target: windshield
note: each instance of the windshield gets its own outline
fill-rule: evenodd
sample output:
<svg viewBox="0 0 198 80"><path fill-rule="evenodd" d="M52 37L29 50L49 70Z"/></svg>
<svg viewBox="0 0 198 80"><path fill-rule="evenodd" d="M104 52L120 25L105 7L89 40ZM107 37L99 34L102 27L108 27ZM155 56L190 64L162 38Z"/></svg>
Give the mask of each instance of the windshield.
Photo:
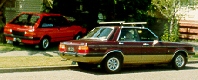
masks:
<svg viewBox="0 0 198 80"><path fill-rule="evenodd" d="M96 27L98 28L95 28L87 34L88 35L83 38L84 39L107 39L110 34L113 30L113 28L100 27Z"/></svg>
<svg viewBox="0 0 198 80"><path fill-rule="evenodd" d="M21 15L16 17L11 23L11 24L15 24L24 25L33 26L37 21L40 17L36 15L28 14L21 14Z"/></svg>

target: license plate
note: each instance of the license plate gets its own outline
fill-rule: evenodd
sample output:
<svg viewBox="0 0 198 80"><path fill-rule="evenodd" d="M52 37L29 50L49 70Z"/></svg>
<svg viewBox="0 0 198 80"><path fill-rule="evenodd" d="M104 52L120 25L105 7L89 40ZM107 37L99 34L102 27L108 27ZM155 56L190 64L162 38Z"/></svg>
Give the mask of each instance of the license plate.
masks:
<svg viewBox="0 0 198 80"><path fill-rule="evenodd" d="M13 41L16 42L16 41L21 42L21 39L19 38L13 38Z"/></svg>
<svg viewBox="0 0 198 80"><path fill-rule="evenodd" d="M72 51L73 52L74 51L74 47L68 47L68 51Z"/></svg>
<svg viewBox="0 0 198 80"><path fill-rule="evenodd" d="M16 38L13 38L13 41L16 41Z"/></svg>

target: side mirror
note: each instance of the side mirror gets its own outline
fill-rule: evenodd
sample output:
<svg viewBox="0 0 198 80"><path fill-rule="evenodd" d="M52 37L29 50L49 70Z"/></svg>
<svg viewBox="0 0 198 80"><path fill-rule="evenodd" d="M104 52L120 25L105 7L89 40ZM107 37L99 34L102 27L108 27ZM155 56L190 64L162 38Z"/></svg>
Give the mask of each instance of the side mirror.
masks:
<svg viewBox="0 0 198 80"><path fill-rule="evenodd" d="M152 46L153 44L153 46L159 42L158 40L154 40Z"/></svg>

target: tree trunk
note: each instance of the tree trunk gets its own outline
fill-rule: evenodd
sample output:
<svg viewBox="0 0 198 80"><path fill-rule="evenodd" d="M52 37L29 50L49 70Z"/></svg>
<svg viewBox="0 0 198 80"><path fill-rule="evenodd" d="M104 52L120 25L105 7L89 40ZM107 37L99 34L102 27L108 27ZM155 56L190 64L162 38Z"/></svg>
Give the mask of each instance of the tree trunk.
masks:
<svg viewBox="0 0 198 80"><path fill-rule="evenodd" d="M4 11L5 13L4 8L5 7L3 7L6 1L7 0L3 0L1 1L0 2L0 43L6 43L5 37L3 33L4 29L4 28L6 21L5 22L6 19L4 15Z"/></svg>

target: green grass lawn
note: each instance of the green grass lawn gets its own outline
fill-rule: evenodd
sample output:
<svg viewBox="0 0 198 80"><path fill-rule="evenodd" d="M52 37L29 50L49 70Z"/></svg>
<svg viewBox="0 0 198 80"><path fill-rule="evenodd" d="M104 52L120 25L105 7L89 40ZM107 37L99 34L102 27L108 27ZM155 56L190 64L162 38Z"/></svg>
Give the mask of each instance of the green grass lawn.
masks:
<svg viewBox="0 0 198 80"><path fill-rule="evenodd" d="M62 66L71 64L71 61L60 61L63 59L59 56L16 56L18 57L12 56L0 56L0 68L8 68L25 67L31 67L48 66ZM11 44L1 44L0 42L0 55L1 53L1 52L18 51L24 51L22 50L31 51L39 51L39 49L35 48L33 47L35 46L28 46L24 45L14 46ZM46 51L53 51L58 50L58 44L55 44L55 46L49 47L50 48Z"/></svg>
<svg viewBox="0 0 198 80"><path fill-rule="evenodd" d="M14 45L8 44L4 44L0 43L0 51L11 51L16 50L20 50L22 49L12 46Z"/></svg>
<svg viewBox="0 0 198 80"><path fill-rule="evenodd" d="M35 67L50 66L62 66L69 65L73 62L71 61L60 61L63 59L59 56L52 57L42 56L24 56L16 57L12 56L14 57L0 57L0 68L13 68L28 67Z"/></svg>

